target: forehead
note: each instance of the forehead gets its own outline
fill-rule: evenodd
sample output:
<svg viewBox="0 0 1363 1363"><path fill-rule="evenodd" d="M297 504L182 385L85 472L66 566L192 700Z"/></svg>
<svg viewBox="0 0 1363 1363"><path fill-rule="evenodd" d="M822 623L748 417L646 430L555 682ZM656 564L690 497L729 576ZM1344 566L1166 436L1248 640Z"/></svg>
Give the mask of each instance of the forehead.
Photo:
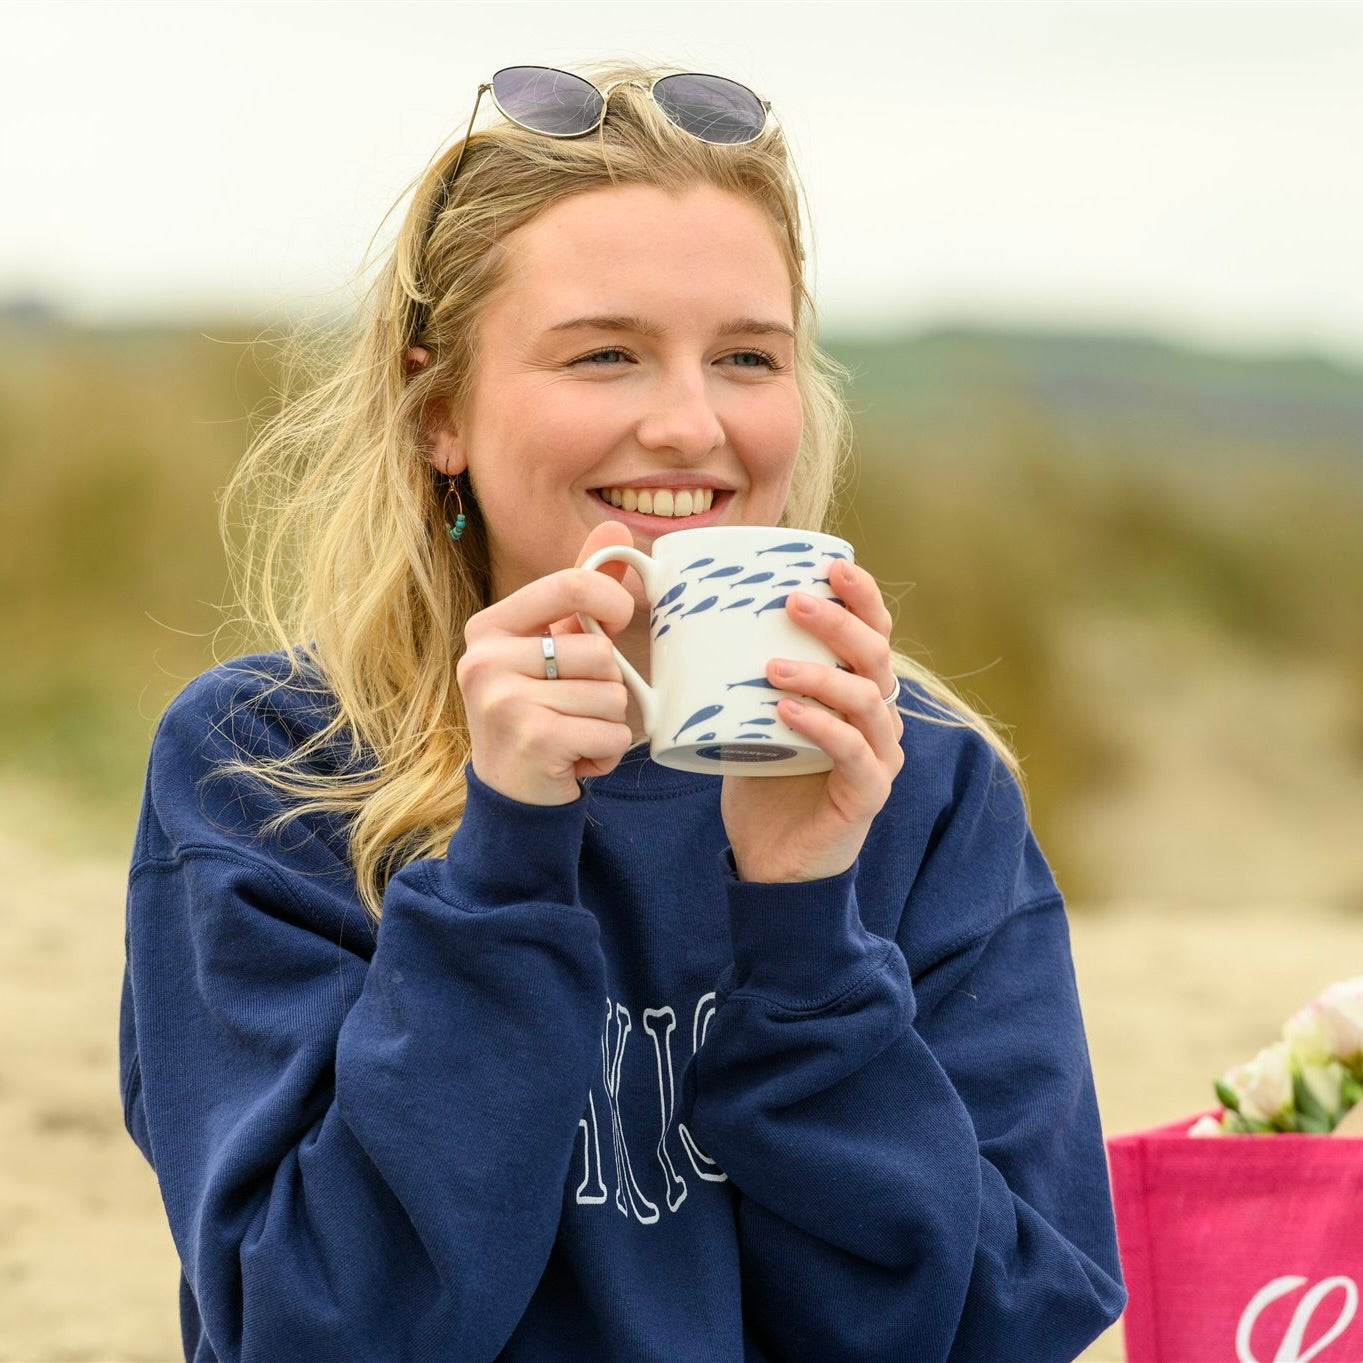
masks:
<svg viewBox="0 0 1363 1363"><path fill-rule="evenodd" d="M700 310L719 305L726 315L760 316L793 325L794 289L780 232L766 211L750 199L704 184L674 194L651 186L629 185L591 190L557 201L504 240L503 283L492 310L515 312L525 321L579 308L634 313L648 306Z"/></svg>

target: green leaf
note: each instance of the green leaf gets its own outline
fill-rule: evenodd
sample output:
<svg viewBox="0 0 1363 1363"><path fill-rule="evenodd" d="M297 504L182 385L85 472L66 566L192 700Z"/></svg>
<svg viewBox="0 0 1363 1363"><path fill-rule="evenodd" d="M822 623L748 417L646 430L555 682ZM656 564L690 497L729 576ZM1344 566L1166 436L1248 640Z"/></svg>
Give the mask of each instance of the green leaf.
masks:
<svg viewBox="0 0 1363 1363"><path fill-rule="evenodd" d="M1293 1092L1295 1105L1299 1113L1315 1122L1329 1122L1332 1114L1326 1110L1305 1082L1301 1074L1294 1069L1293 1078Z"/></svg>
<svg viewBox="0 0 1363 1363"><path fill-rule="evenodd" d="M1239 1113L1240 1109L1240 1103L1239 1096L1236 1091L1221 1079L1217 1079L1214 1084L1215 1093L1223 1106L1231 1111Z"/></svg>

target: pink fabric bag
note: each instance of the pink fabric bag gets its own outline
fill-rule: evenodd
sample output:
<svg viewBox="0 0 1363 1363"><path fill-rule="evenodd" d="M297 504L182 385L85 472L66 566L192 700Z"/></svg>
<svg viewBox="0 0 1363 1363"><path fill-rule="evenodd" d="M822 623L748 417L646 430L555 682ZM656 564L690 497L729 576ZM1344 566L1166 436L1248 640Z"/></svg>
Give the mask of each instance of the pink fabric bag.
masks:
<svg viewBox="0 0 1363 1363"><path fill-rule="evenodd" d="M1108 1140L1120 1253L1129 1299L1123 1323L1128 1363L1363 1363L1363 1138L1288 1134L1194 1138L1186 1135L1194 1116L1169 1125Z"/></svg>

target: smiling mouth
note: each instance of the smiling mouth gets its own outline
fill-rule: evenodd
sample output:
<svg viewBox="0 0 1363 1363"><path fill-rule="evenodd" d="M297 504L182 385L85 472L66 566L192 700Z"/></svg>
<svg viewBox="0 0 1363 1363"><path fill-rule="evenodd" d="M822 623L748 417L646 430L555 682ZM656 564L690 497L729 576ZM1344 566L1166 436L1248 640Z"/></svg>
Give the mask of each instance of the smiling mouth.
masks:
<svg viewBox="0 0 1363 1363"><path fill-rule="evenodd" d="M666 518L678 519L701 514L711 509L717 490L709 488L647 488L613 487L597 489L595 494L613 508Z"/></svg>

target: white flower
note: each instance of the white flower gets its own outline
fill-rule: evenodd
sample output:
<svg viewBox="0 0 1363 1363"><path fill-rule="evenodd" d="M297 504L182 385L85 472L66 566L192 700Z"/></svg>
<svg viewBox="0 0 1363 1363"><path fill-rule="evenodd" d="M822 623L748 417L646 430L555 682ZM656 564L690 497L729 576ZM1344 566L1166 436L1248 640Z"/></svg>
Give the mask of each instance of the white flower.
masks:
<svg viewBox="0 0 1363 1363"><path fill-rule="evenodd" d="M1320 1002L1316 1001L1297 1012L1283 1026L1283 1037L1294 1060L1300 1065L1323 1065L1333 1058L1334 1032L1328 1024Z"/></svg>
<svg viewBox="0 0 1363 1363"><path fill-rule="evenodd" d="M1322 1030L1327 1037L1331 1056L1340 1060L1357 1072L1363 1063L1363 976L1331 984L1318 998L1314 1006L1319 1009Z"/></svg>
<svg viewBox="0 0 1363 1363"><path fill-rule="evenodd" d="M1187 1136L1194 1137L1220 1136L1225 1134L1221 1121L1216 1117L1209 1114L1204 1114L1188 1129Z"/></svg>
<svg viewBox="0 0 1363 1363"><path fill-rule="evenodd" d="M1223 1076L1222 1083L1236 1101L1233 1105L1243 1117L1269 1124L1289 1111L1293 1104L1293 1083L1287 1043L1280 1041L1261 1050L1253 1060L1233 1068Z"/></svg>

